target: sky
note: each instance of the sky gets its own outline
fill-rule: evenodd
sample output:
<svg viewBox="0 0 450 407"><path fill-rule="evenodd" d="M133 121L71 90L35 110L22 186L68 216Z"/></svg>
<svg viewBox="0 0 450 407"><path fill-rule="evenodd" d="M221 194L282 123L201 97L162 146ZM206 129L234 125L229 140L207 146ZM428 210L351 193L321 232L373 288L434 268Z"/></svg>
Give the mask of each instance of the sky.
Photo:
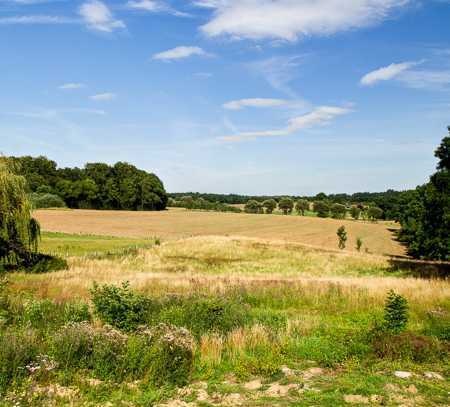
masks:
<svg viewBox="0 0 450 407"><path fill-rule="evenodd" d="M87 162L128 162L159 175L169 192L193 191L222 193L296 195L366 191L405 190L426 182L437 165L433 153L450 126L450 0L60 0L0 0L0 152L5 155L45 155L62 166L82 166Z"/></svg>

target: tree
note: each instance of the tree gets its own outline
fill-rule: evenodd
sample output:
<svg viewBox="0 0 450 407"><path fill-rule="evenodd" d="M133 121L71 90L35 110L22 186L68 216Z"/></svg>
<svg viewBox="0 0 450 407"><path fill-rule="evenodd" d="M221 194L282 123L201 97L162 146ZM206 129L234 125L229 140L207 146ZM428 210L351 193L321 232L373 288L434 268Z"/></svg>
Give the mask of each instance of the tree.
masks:
<svg viewBox="0 0 450 407"><path fill-rule="evenodd" d="M340 203L336 203L332 205L331 208L332 217L336 219L344 219L346 215L346 209L345 205L339 204Z"/></svg>
<svg viewBox="0 0 450 407"><path fill-rule="evenodd" d="M352 206L350 210L350 213L352 217L354 220L358 220L360 216L361 212L361 209L357 206Z"/></svg>
<svg viewBox="0 0 450 407"><path fill-rule="evenodd" d="M324 201L316 201L313 206L314 210L317 214L317 216L324 218L328 217L329 216L330 208L328 203Z"/></svg>
<svg viewBox="0 0 450 407"><path fill-rule="evenodd" d="M278 204L278 207L283 211L284 215L287 215L293 211L294 203L292 199L287 197L281 199Z"/></svg>
<svg viewBox="0 0 450 407"><path fill-rule="evenodd" d="M0 264L18 264L29 257L31 253L37 252L40 233L40 228L38 223L35 219L31 217L31 206L26 193L26 181L24 177L16 175L12 170L14 163L2 157L0 160Z"/></svg>
<svg viewBox="0 0 450 407"><path fill-rule="evenodd" d="M367 215L370 220L375 221L383 218L383 212L381 208L374 206L372 207L370 207L367 211Z"/></svg>
<svg viewBox="0 0 450 407"><path fill-rule="evenodd" d="M356 240L356 249L359 253L362 247L363 243L363 242L361 237L357 237Z"/></svg>
<svg viewBox="0 0 450 407"><path fill-rule="evenodd" d="M449 137L445 137L436 151L435 155L439 160L437 166L437 172L430 177L430 181L424 186L417 187L414 195L400 217L400 221L402 226L400 237L408 246L409 254L416 258L420 258L436 260L450 260L450 127L448 127Z"/></svg>
<svg viewBox="0 0 450 407"><path fill-rule="evenodd" d="M303 216L305 215L305 211L309 210L309 203L308 201L304 199L299 199L301 200L298 200L295 206L296 211Z"/></svg>
<svg viewBox="0 0 450 407"><path fill-rule="evenodd" d="M338 241L338 246L341 250L345 249L347 239L348 239L346 230L344 226L340 226L337 231Z"/></svg>
<svg viewBox="0 0 450 407"><path fill-rule="evenodd" d="M272 214L274 210L275 210L277 206L277 202L273 199L267 199L269 200L265 200L262 205L265 209L267 214Z"/></svg>
<svg viewBox="0 0 450 407"><path fill-rule="evenodd" d="M258 201L254 200L249 200L246 204L244 209L246 213L251 213L255 214L260 213L261 208L261 204Z"/></svg>

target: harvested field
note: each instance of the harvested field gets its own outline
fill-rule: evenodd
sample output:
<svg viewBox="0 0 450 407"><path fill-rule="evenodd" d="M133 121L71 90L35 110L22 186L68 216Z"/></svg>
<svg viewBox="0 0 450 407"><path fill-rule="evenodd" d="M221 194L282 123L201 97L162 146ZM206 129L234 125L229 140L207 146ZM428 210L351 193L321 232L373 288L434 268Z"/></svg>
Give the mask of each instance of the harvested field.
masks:
<svg viewBox="0 0 450 407"><path fill-rule="evenodd" d="M234 236L287 241L324 249L337 249L336 229L343 224L348 232L347 250L354 251L356 237L363 239L363 250L371 254L401 256L405 254L404 249L401 244L397 242L389 228L393 226L383 222L375 223L347 220L323 219L311 217L272 215L260 215L189 211L182 209L172 209L162 212L97 211L93 210L72 210L68 211L40 210L34 212L44 231L141 238L159 237L165 239L176 239L194 236Z"/></svg>

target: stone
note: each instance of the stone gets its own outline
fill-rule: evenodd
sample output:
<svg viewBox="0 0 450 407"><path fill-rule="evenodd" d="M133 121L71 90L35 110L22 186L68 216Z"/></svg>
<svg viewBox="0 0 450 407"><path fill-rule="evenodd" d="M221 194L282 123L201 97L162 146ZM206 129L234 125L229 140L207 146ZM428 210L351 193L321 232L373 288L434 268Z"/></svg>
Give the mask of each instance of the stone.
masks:
<svg viewBox="0 0 450 407"><path fill-rule="evenodd" d="M427 379L442 380L444 380L444 378L441 374L434 372L425 372L424 375Z"/></svg>
<svg viewBox="0 0 450 407"><path fill-rule="evenodd" d="M364 396L358 395L344 395L344 400L346 403L353 404L369 404L369 398Z"/></svg>
<svg viewBox="0 0 450 407"><path fill-rule="evenodd" d="M248 382L244 384L244 387L246 390L253 391L257 390L261 388L262 384L260 379L255 379L255 380Z"/></svg>
<svg viewBox="0 0 450 407"><path fill-rule="evenodd" d="M406 391L409 393L413 394L417 394L418 392L418 391L415 385L411 385L407 387Z"/></svg>
<svg viewBox="0 0 450 407"><path fill-rule="evenodd" d="M412 377L412 373L411 372L403 371L396 371L395 370L394 375L399 378L406 379Z"/></svg>

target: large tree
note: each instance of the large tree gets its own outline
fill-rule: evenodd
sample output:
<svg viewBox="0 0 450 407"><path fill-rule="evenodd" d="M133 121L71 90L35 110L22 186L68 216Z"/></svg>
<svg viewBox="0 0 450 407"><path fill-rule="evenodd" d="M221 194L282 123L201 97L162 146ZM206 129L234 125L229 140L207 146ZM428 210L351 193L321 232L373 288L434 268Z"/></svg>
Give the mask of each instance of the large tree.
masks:
<svg viewBox="0 0 450 407"><path fill-rule="evenodd" d="M409 253L414 257L419 258L439 260L450 260L450 127L448 127L449 136L444 138L441 144L436 151L435 155L438 159L437 172L430 177L429 183L416 189L415 193L400 217L402 228L400 236L408 245Z"/></svg>

